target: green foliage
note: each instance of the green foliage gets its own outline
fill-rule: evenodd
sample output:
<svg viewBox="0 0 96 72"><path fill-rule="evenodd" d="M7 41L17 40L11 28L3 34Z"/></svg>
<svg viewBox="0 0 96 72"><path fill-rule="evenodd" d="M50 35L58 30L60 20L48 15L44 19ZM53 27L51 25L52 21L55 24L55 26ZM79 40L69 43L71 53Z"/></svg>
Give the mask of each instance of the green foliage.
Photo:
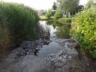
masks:
<svg viewBox="0 0 96 72"><path fill-rule="evenodd" d="M52 15L52 14L51 10L48 10L47 14L46 12L46 17L49 19Z"/></svg>
<svg viewBox="0 0 96 72"><path fill-rule="evenodd" d="M60 25L61 24L61 26L59 26L57 27L57 31L55 32L57 37L60 38L64 39L65 37L67 39L71 37L69 36L71 25L69 24L64 24L58 22L59 24Z"/></svg>
<svg viewBox="0 0 96 72"><path fill-rule="evenodd" d="M55 33L57 38L62 38L62 39L66 38L70 38L69 32L70 34L71 23L69 24L67 24L63 22L59 22L56 20L57 21L53 20L47 20L46 23L48 25L52 25L54 28L55 29L57 30L53 33Z"/></svg>
<svg viewBox="0 0 96 72"><path fill-rule="evenodd" d="M49 27L45 25L46 26L43 26L39 24L38 27L38 34L37 38L39 38L41 36L50 35Z"/></svg>
<svg viewBox="0 0 96 72"><path fill-rule="evenodd" d="M47 20L46 23L48 25L53 25L53 20Z"/></svg>
<svg viewBox="0 0 96 72"><path fill-rule="evenodd" d="M0 3L0 40L1 38L0 42L0 46L4 47L5 46L8 48L7 44L8 45L13 46L11 45L16 45L25 40L32 40L36 37L37 33L36 32L36 28L38 27L38 23L37 25L39 18L36 12L36 11L28 7L23 5L23 4L12 3L8 3L2 2L4 3Z"/></svg>
<svg viewBox="0 0 96 72"><path fill-rule="evenodd" d="M60 19L59 18L63 17L63 13L61 11L57 11L54 15L55 20L56 19Z"/></svg>
<svg viewBox="0 0 96 72"><path fill-rule="evenodd" d="M62 11L65 12L73 12L78 5L79 4L79 0L56 0L61 4L59 6Z"/></svg>
<svg viewBox="0 0 96 72"><path fill-rule="evenodd" d="M39 16L40 20L47 20L47 17L45 16Z"/></svg>
<svg viewBox="0 0 96 72"><path fill-rule="evenodd" d="M43 12L42 11L41 15L45 15L47 13Z"/></svg>
<svg viewBox="0 0 96 72"><path fill-rule="evenodd" d="M81 45L81 47L85 52L85 53L90 55L94 58L96 58L96 7L91 9L90 9L77 14L74 18L73 20L72 27L72 32L71 32L73 36L77 38Z"/></svg>
<svg viewBox="0 0 96 72"><path fill-rule="evenodd" d="M86 5L87 10L88 9L92 7L94 3L93 4L93 0L88 0L87 4Z"/></svg>
<svg viewBox="0 0 96 72"><path fill-rule="evenodd" d="M55 10L57 9L57 6L55 2L54 2L52 7L54 11Z"/></svg>

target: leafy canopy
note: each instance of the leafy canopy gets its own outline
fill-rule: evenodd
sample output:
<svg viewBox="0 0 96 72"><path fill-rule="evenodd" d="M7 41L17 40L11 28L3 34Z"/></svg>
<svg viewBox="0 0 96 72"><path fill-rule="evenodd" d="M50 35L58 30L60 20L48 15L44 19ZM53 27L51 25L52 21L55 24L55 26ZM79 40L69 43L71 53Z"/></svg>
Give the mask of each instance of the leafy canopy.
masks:
<svg viewBox="0 0 96 72"><path fill-rule="evenodd" d="M79 4L79 0L57 0L59 4L60 9L64 12L73 12L78 5Z"/></svg>
<svg viewBox="0 0 96 72"><path fill-rule="evenodd" d="M52 7L54 11L55 10L57 9L57 6L55 2L54 2Z"/></svg>
<svg viewBox="0 0 96 72"><path fill-rule="evenodd" d="M56 19L60 19L59 18L63 17L63 13L61 11L57 11L54 15L55 20Z"/></svg>

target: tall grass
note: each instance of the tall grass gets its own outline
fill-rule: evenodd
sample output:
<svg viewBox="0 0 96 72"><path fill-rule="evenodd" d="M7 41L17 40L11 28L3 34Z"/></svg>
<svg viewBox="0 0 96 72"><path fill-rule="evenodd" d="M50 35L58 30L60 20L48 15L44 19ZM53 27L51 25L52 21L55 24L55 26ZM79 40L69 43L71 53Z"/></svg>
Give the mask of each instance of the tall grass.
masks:
<svg viewBox="0 0 96 72"><path fill-rule="evenodd" d="M0 46L1 50L0 48L0 53L4 53L2 51L6 50L7 49L12 46L14 46L20 43L25 40L32 40L36 37L37 33L36 30L37 30L39 18L35 10L34 10L29 7L22 5L24 4L11 3L7 3L3 2L2 4L0 1Z"/></svg>

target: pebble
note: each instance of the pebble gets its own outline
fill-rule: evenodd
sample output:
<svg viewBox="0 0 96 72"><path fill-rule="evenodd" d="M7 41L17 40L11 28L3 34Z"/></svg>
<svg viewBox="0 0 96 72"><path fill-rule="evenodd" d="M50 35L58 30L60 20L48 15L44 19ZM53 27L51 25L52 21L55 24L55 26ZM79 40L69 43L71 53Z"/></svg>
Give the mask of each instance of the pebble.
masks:
<svg viewBox="0 0 96 72"><path fill-rule="evenodd" d="M63 41L62 39L61 44L62 42L64 46L64 50L62 50L55 54L50 54L47 59L48 60L52 62L54 65L55 66L64 66L62 65L66 64L66 62L70 60L70 58L71 60L73 55L74 54L70 54L69 49L71 51L73 49L73 53L76 51L71 47L71 42L69 47L69 42L67 42ZM65 42L65 44L63 43ZM77 54L76 55L77 57ZM55 63L53 63L53 62L54 62Z"/></svg>

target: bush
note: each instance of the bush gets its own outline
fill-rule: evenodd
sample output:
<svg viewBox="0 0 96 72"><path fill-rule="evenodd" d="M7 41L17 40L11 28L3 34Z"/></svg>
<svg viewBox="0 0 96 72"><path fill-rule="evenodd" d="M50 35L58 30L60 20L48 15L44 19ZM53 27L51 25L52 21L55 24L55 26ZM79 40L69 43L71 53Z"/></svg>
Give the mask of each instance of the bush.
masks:
<svg viewBox="0 0 96 72"><path fill-rule="evenodd" d="M63 17L63 15L61 11L57 11L54 15L55 20L56 19L60 19L59 18Z"/></svg>
<svg viewBox="0 0 96 72"><path fill-rule="evenodd" d="M52 15L52 14L51 10L48 10L47 14L46 12L46 17L49 19Z"/></svg>
<svg viewBox="0 0 96 72"><path fill-rule="evenodd" d="M24 4L9 3L0 3L0 40L1 38L0 42L0 46L3 48L6 48L7 46L7 48L11 46L15 46L25 40L32 40L36 37L37 33L36 34L36 29L38 26L39 17L38 16L35 10L32 9L28 7L23 5Z"/></svg>
<svg viewBox="0 0 96 72"><path fill-rule="evenodd" d="M74 18L72 24L72 33L71 31L72 35L73 36L77 38L77 39L80 43L81 47L84 51L84 52L94 58L96 58L96 7L91 9L90 9L77 14Z"/></svg>

